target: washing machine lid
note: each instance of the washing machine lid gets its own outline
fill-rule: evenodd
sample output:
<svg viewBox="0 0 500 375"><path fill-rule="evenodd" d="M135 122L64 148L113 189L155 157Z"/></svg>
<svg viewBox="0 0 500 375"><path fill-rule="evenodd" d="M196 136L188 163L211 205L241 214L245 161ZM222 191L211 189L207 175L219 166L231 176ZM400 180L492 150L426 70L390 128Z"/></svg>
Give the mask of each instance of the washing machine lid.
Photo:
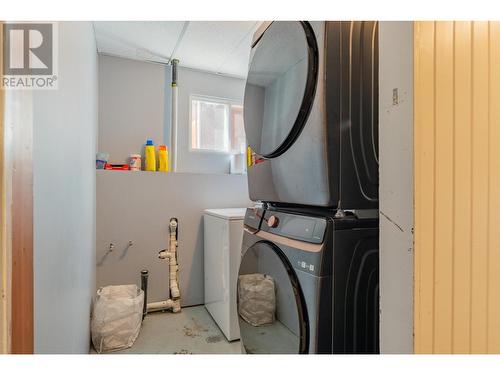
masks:
<svg viewBox="0 0 500 375"><path fill-rule="evenodd" d="M309 349L309 323L305 299L296 274L291 264L279 247L269 241L259 241L246 250L242 257L239 270L237 300L240 337L246 353L263 354L296 354L307 353Z"/></svg>
<svg viewBox="0 0 500 375"><path fill-rule="evenodd" d="M244 121L247 141L250 147L258 154L267 158L277 157L286 151L295 141L300 134L306 122L313 103L316 88L318 69L318 48L313 29L308 22L287 21L285 22L274 22L260 35L252 49L248 75L245 88L244 107Z"/></svg>
<svg viewBox="0 0 500 375"><path fill-rule="evenodd" d="M224 219L229 220L243 220L247 209L245 208L224 208L222 209L207 209L203 212L206 214Z"/></svg>

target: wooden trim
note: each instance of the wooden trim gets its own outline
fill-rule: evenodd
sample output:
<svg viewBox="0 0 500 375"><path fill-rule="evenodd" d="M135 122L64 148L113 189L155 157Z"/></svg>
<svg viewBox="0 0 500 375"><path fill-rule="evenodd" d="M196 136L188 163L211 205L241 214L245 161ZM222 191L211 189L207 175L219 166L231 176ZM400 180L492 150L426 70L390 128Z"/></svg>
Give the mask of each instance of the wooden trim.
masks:
<svg viewBox="0 0 500 375"><path fill-rule="evenodd" d="M13 128L13 162L12 185L12 318L12 353L31 354L34 350L34 325L33 321L34 309L33 266L33 182L32 159L32 122L22 121Z"/></svg>
<svg viewBox="0 0 500 375"><path fill-rule="evenodd" d="M32 354L34 350L34 296L33 273L33 180L32 157L33 144L32 97L32 91L9 91L7 103L21 103L21 105L8 107L9 128L13 138L5 140L10 143L5 145L5 149L8 154L7 158L11 169L7 178L12 187L9 191L11 197L11 213L9 226L12 244L11 251L11 350L11 354Z"/></svg>
<svg viewBox="0 0 500 375"><path fill-rule="evenodd" d="M4 167L5 163L4 156L4 132L5 128L4 123L5 119L4 104L5 99L4 90L0 88L0 211L0 276L1 274L0 283L0 354L5 354L10 352L9 344L10 338L9 333L10 287L10 272L8 251L6 235L7 234L6 221L7 215L6 204L5 180ZM0 78L2 77L3 61L3 23L0 21Z"/></svg>

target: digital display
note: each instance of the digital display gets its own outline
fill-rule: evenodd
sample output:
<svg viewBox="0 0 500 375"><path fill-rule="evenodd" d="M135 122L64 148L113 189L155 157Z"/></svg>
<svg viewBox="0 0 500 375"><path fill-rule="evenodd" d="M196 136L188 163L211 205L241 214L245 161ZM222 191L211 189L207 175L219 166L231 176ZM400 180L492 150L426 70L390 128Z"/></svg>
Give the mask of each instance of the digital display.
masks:
<svg viewBox="0 0 500 375"><path fill-rule="evenodd" d="M293 217L286 217L284 221L280 224L282 234L291 236L296 237L306 238L310 239L313 235L316 222L316 220L312 219Z"/></svg>

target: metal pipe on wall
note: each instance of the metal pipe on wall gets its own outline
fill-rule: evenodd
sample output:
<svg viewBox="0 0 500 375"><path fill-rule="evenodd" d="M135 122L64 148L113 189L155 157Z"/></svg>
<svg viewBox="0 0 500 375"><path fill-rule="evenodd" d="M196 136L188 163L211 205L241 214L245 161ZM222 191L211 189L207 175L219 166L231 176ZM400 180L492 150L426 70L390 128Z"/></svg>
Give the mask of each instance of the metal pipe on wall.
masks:
<svg viewBox="0 0 500 375"><path fill-rule="evenodd" d="M179 61L178 59L171 59L172 71L172 81L171 85L172 89L172 98L171 121L171 171L176 172L177 170L177 132L178 98L177 75L177 68Z"/></svg>
<svg viewBox="0 0 500 375"><path fill-rule="evenodd" d="M148 270L142 270L141 273L141 289L143 290L144 294L143 313L142 320L146 316L147 312L147 298L148 282L148 278L149 274Z"/></svg>

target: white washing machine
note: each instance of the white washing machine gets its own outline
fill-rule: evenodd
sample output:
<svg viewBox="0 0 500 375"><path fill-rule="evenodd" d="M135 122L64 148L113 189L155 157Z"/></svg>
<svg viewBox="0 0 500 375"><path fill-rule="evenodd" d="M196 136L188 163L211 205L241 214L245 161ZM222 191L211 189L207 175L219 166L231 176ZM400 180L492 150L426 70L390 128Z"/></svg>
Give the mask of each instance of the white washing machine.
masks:
<svg viewBox="0 0 500 375"><path fill-rule="evenodd" d="M238 269L240 264L243 229L246 208L228 208L226 209L208 209L204 211L204 264L205 306L229 341L238 340L240 337L236 302Z"/></svg>

